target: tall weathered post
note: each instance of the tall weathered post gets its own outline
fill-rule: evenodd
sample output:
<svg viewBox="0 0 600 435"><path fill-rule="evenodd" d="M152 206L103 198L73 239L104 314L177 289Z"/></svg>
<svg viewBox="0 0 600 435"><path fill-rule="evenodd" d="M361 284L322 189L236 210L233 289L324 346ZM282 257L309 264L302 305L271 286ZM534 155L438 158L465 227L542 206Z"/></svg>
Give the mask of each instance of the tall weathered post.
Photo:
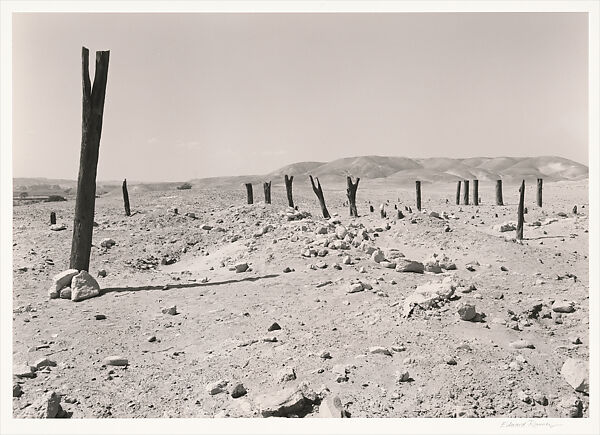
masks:
<svg viewBox="0 0 600 435"><path fill-rule="evenodd" d="M56 216L55 212L51 212L50 215L50 224L52 225L56 224Z"/></svg>
<svg viewBox="0 0 600 435"><path fill-rule="evenodd" d="M80 159L73 230L73 236L70 257L70 268L89 271L89 263L91 250L96 194L96 178L103 117L110 51L96 51L96 63L93 87L90 82L89 69L89 50L82 46L82 133Z"/></svg>
<svg viewBox="0 0 600 435"><path fill-rule="evenodd" d="M130 208L129 197L127 187L126 179L124 179L122 186L123 197L124 203L125 212L126 216L130 216L131 215Z"/></svg>
<svg viewBox="0 0 600 435"><path fill-rule="evenodd" d="M253 204L253 190L252 183L245 183L246 188L247 192L247 204Z"/></svg>
<svg viewBox="0 0 600 435"><path fill-rule="evenodd" d="M498 205L502 206L503 204L503 199L502 184L502 180L497 180L496 183L496 205Z"/></svg>
<svg viewBox="0 0 600 435"><path fill-rule="evenodd" d="M289 207L295 208L294 207L294 205L292 193L292 186L293 178L295 177L286 175L284 176L285 182L286 190L288 202Z"/></svg>
<svg viewBox="0 0 600 435"><path fill-rule="evenodd" d="M517 235L516 236L517 240L522 240L523 238L524 211L524 200L525 186L525 182L523 179L520 189L519 188L520 196L518 210Z"/></svg>
<svg viewBox="0 0 600 435"><path fill-rule="evenodd" d="M416 206L419 211L421 211L421 181L415 181L416 193Z"/></svg>
<svg viewBox="0 0 600 435"><path fill-rule="evenodd" d="M542 196L543 180L542 178L538 178L537 181L537 205L540 207L542 207Z"/></svg>
<svg viewBox="0 0 600 435"><path fill-rule="evenodd" d="M267 204L271 204L271 181L267 182L265 182L263 183L265 202Z"/></svg>
<svg viewBox="0 0 600 435"><path fill-rule="evenodd" d="M478 186L478 181L479 180L475 179L473 181L473 202L475 206L478 206L479 205Z"/></svg>
<svg viewBox="0 0 600 435"><path fill-rule="evenodd" d="M351 176L347 176L347 194L350 213L350 217L358 217L357 209L356 204L356 193L360 179L358 176L355 183L352 182Z"/></svg>
<svg viewBox="0 0 600 435"><path fill-rule="evenodd" d="M463 185L464 183L463 196L463 201L464 205L469 205L469 180L464 180Z"/></svg>
<svg viewBox="0 0 600 435"><path fill-rule="evenodd" d="M318 178L316 178L317 182L317 185L315 185L312 175L309 175L310 180L312 187L313 190L319 201L322 212L324 218L328 219L331 217L326 207L323 191Z"/></svg>
<svg viewBox="0 0 600 435"><path fill-rule="evenodd" d="M458 205L460 204L460 200L461 184L461 180L457 181L456 199L456 205Z"/></svg>

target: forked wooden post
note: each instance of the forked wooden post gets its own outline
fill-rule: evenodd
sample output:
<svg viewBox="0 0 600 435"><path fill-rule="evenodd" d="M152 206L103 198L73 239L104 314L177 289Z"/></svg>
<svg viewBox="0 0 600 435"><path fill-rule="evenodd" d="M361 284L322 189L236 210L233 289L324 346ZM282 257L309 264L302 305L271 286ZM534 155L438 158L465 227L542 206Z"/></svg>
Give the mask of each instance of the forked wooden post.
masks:
<svg viewBox="0 0 600 435"><path fill-rule="evenodd" d="M540 207L542 207L542 196L543 180L542 178L538 178L537 181L537 205Z"/></svg>
<svg viewBox="0 0 600 435"><path fill-rule="evenodd" d="M473 202L475 206L478 206L479 205L478 186L478 181L479 180L475 179L473 181Z"/></svg>
<svg viewBox="0 0 600 435"><path fill-rule="evenodd" d="M55 212L51 212L50 215L50 221L51 225L57 224L56 223L56 216Z"/></svg>
<svg viewBox="0 0 600 435"><path fill-rule="evenodd" d="M523 238L524 211L524 200L525 186L525 182L523 179L520 189L519 188L520 196L518 210L518 215L517 232L516 236L517 240L522 240Z"/></svg>
<svg viewBox="0 0 600 435"><path fill-rule="evenodd" d="M322 213L324 218L328 219L331 217L326 207L323 191L318 178L316 178L317 184L316 186L315 184L312 175L309 175L310 180L312 187L313 190L319 201Z"/></svg>
<svg viewBox="0 0 600 435"><path fill-rule="evenodd" d="M469 205L469 180L464 180L463 185L464 183L463 196L463 201L464 205Z"/></svg>
<svg viewBox="0 0 600 435"><path fill-rule="evenodd" d="M82 46L82 134L80 159L73 230L73 236L70 257L70 268L89 271L95 206L97 168L101 135L109 61L109 51L96 51L96 63L93 87L90 82L89 71L89 50Z"/></svg>
<svg viewBox="0 0 600 435"><path fill-rule="evenodd" d="M416 195L416 204L417 210L421 211L421 181L415 181Z"/></svg>
<svg viewBox="0 0 600 435"><path fill-rule="evenodd" d="M355 183L352 182L351 176L347 176L347 194L350 213L350 217L358 217L358 214L356 204L356 193L360 179L358 176Z"/></svg>
<svg viewBox="0 0 600 435"><path fill-rule="evenodd" d="M271 181L267 182L265 182L263 183L265 202L267 204L271 204Z"/></svg>
<svg viewBox="0 0 600 435"><path fill-rule="evenodd" d="M503 199L502 184L502 180L497 180L496 183L496 205L498 205L502 206L503 204Z"/></svg>
<svg viewBox="0 0 600 435"><path fill-rule="evenodd" d="M292 191L293 176L284 175L286 190L288 202L289 207L290 207L294 208L294 204L293 200Z"/></svg>
<svg viewBox="0 0 600 435"><path fill-rule="evenodd" d="M126 179L124 179L122 186L123 197L124 203L125 212L126 216L130 216L131 215L130 208L129 197L127 187Z"/></svg>
<svg viewBox="0 0 600 435"><path fill-rule="evenodd" d="M252 183L245 183L246 188L247 192L247 204L253 204L253 192Z"/></svg>
<svg viewBox="0 0 600 435"><path fill-rule="evenodd" d="M460 204L460 200L461 184L461 180L457 181L456 199L456 205L458 205Z"/></svg>

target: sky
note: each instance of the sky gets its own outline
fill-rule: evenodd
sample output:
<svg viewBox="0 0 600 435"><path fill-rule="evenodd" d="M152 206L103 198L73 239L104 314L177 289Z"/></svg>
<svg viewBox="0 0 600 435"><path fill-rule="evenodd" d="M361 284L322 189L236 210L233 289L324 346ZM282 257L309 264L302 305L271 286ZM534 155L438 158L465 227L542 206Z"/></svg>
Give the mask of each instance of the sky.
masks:
<svg viewBox="0 0 600 435"><path fill-rule="evenodd" d="M93 82L95 50L111 50L98 171L98 180L177 181L214 176L264 174L291 163L306 161L328 161L343 157L366 155L424 157L524 156L557 155L588 165L588 22L587 13L365 13L343 14L278 13L136 14L22 13L13 15L13 177L77 178L81 137L81 46L90 48L90 72Z"/></svg>

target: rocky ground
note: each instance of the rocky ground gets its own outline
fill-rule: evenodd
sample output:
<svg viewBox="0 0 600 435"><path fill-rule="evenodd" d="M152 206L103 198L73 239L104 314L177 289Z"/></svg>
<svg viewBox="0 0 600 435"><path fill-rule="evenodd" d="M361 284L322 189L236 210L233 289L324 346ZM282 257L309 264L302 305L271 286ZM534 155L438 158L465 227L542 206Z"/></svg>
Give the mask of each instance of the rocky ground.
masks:
<svg viewBox="0 0 600 435"><path fill-rule="evenodd" d="M295 180L294 192L299 213L287 209L284 186L273 184L273 204L245 205L245 189L151 192L131 197L133 215L125 218L119 194L97 199L90 273L101 286L101 295L78 302L47 297L55 275L68 269L74 202L34 204L14 207L13 361L14 365L13 408L16 417L252 417L256 416L437 417L547 417L588 416L588 204L587 181L547 183L544 187L544 208L536 207L533 186L526 189L525 241L516 243L514 230L500 233L500 225L516 221L518 186L504 186L505 206L493 206L493 183L480 183L481 206L454 205L454 185L423 185L423 212L415 211L414 188L396 188L362 181L357 193L359 218L349 218L344 188L323 186L332 220L321 219L316 198L305 181ZM51 231L48 218L52 210L67 230ZM386 203L387 218L380 217L379 204ZM255 186L255 198L262 198L262 186ZM396 205L405 217L398 219Z"/></svg>

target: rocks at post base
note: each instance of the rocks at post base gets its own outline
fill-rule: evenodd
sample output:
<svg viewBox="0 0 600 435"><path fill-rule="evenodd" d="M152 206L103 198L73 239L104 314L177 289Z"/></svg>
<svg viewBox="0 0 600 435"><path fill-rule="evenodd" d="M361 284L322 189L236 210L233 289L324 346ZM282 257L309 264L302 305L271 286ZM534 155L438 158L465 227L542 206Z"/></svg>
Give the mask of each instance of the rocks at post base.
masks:
<svg viewBox="0 0 600 435"><path fill-rule="evenodd" d="M76 269L68 269L54 276L53 280L53 284L49 287L48 296L52 299L60 297L60 292L64 287L69 287L74 276L75 276L80 272Z"/></svg>
<svg viewBox="0 0 600 435"><path fill-rule="evenodd" d="M71 300L76 302L91 298L100 295L100 287L96 280L86 271L83 270L73 277L71 284Z"/></svg>

